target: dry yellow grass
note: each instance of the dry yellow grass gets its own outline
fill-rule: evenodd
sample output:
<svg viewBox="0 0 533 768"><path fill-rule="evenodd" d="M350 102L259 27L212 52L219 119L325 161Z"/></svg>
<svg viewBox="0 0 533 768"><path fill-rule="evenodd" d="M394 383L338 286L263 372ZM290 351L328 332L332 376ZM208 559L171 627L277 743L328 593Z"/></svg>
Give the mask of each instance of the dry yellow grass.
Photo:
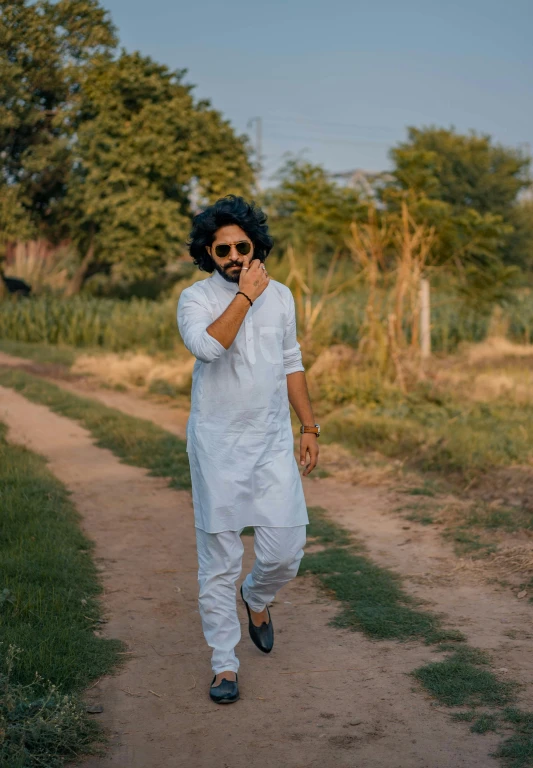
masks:
<svg viewBox="0 0 533 768"><path fill-rule="evenodd" d="M193 356L183 357L173 360L132 353L120 354L109 353L102 355L80 355L72 367L72 372L80 374L93 376L99 381L111 387L122 386L128 388L136 388L147 389L156 381L163 381L177 388L185 387L190 381L194 362Z"/></svg>
<svg viewBox="0 0 533 768"><path fill-rule="evenodd" d="M465 345L456 356L449 357L444 361L436 361L434 368L434 379L437 384L469 400L480 402L488 402L503 398L519 404L531 403L533 399L533 345L519 345L501 337L492 337L479 344Z"/></svg>
<svg viewBox="0 0 533 768"><path fill-rule="evenodd" d="M492 337L481 343L468 345L464 347L464 354L468 363L472 365L476 364L496 361L508 358L522 358L533 357L533 345L523 345L514 343L503 337Z"/></svg>

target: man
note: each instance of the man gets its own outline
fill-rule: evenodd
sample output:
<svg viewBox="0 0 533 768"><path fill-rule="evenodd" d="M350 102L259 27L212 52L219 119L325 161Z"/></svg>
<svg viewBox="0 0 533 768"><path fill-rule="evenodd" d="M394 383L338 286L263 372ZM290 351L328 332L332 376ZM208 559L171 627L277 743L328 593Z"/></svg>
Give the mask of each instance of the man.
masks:
<svg viewBox="0 0 533 768"><path fill-rule="evenodd" d="M280 588L296 576L303 551L308 516L297 463L294 456L289 401L303 425L300 446L300 461L307 476L317 464L319 425L315 425L297 338L294 301L287 286L270 279L264 263L273 245L262 210L238 197L228 195L194 218L189 245L190 254L199 268L213 274L211 278L196 282L182 292L178 305L178 325L184 343L197 359L193 368L191 411L187 426L187 448L190 463L199 566L199 607L206 642L213 648L212 661L214 676L210 689L211 700L221 704L238 700L238 661L234 650L240 639L240 624L237 616L235 583L241 573L243 549L240 533L247 526L254 526L256 562L240 589L248 613L250 638L262 652L270 653L275 638L268 606Z"/></svg>

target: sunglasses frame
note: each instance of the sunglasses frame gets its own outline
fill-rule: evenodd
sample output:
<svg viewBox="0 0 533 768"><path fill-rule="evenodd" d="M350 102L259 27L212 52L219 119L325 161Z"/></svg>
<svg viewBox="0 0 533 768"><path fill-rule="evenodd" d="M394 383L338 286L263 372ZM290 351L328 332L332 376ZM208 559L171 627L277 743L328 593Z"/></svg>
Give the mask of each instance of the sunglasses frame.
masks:
<svg viewBox="0 0 533 768"><path fill-rule="evenodd" d="M238 253L242 256L248 255L251 251L253 246L248 240L243 240L233 243L221 243L217 244L214 248L215 255L219 258L227 258L231 251L232 246L236 246L235 247ZM249 247L246 252L241 252L238 247L243 244ZM218 251L219 248L228 248L227 252L223 255L219 254Z"/></svg>

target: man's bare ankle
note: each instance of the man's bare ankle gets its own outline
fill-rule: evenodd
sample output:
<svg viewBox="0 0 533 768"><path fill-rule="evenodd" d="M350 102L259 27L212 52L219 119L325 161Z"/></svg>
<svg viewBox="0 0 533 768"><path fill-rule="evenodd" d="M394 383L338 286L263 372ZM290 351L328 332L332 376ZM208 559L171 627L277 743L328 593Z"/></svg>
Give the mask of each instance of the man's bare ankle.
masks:
<svg viewBox="0 0 533 768"><path fill-rule="evenodd" d="M214 686L218 686L222 681L224 679L231 681L236 681L236 673L233 671L224 671L217 674L215 680L213 684Z"/></svg>
<svg viewBox="0 0 533 768"><path fill-rule="evenodd" d="M269 615L266 607L260 612L255 612L250 608L251 619L253 624L258 627L265 623L269 624Z"/></svg>

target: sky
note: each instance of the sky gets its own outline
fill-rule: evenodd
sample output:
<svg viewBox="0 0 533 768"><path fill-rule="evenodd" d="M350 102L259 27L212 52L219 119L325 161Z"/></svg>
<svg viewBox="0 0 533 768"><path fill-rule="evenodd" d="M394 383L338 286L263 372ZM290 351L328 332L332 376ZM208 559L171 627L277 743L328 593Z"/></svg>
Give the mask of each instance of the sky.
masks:
<svg viewBox="0 0 533 768"><path fill-rule="evenodd" d="M187 69L186 82L194 84L197 98L206 98L228 118L238 133L249 133L254 142L256 123L249 125L251 118L262 117L263 183L269 183L287 153L298 154L332 172L386 170L391 164L388 154L391 147L405 139L407 126L435 125L490 134L498 142L533 150L533 2L529 0L294 0L188 0L101 0L117 27L122 45L128 50L138 50L173 69Z"/></svg>

